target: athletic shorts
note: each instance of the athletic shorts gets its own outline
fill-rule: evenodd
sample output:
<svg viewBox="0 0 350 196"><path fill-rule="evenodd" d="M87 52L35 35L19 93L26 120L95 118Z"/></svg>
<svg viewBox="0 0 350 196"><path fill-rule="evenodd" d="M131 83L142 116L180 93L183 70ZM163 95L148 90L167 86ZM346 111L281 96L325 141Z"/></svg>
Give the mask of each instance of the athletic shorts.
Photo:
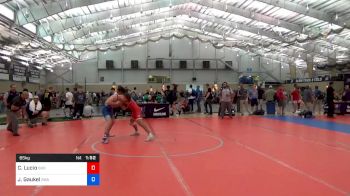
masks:
<svg viewBox="0 0 350 196"><path fill-rule="evenodd" d="M299 104L303 102L300 100L293 100L293 104Z"/></svg>
<svg viewBox="0 0 350 196"><path fill-rule="evenodd" d="M141 110L141 109L137 104L135 101L131 100L128 106L128 110L129 108L131 112L131 115L132 119L136 121L136 120L141 119L142 119Z"/></svg>
<svg viewBox="0 0 350 196"><path fill-rule="evenodd" d="M251 106L258 106L258 99L251 99Z"/></svg>
<svg viewBox="0 0 350 196"><path fill-rule="evenodd" d="M103 106L102 110L102 114L104 118L112 118L114 116L113 112L113 108L109 106Z"/></svg>

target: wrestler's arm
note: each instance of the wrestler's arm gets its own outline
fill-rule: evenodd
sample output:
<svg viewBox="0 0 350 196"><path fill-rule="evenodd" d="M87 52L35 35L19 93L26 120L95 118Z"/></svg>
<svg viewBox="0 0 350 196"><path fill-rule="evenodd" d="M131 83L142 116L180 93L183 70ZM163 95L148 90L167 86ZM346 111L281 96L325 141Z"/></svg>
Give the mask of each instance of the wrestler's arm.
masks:
<svg viewBox="0 0 350 196"><path fill-rule="evenodd" d="M111 96L106 100L105 104L112 107L118 107L120 105L118 95L115 95Z"/></svg>

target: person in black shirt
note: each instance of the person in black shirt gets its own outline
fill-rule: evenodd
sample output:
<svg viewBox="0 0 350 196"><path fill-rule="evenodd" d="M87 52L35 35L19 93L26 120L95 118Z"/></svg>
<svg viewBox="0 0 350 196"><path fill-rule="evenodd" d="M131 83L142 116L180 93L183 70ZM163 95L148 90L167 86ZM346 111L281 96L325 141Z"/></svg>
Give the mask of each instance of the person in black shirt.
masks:
<svg viewBox="0 0 350 196"><path fill-rule="evenodd" d="M18 131L18 121L17 114L26 104L26 100L28 97L29 96L27 91L23 91L20 95L12 99L11 103L9 103L8 107L10 111L8 113L8 123L7 130L11 131L13 134L13 136L19 136Z"/></svg>
<svg viewBox="0 0 350 196"><path fill-rule="evenodd" d="M327 116L327 117L332 118L334 117L334 88L331 86L333 86L333 82L330 82L328 87L327 90L327 95L326 99L328 107Z"/></svg>
<svg viewBox="0 0 350 196"><path fill-rule="evenodd" d="M258 88L258 109L262 110L263 100L264 100L265 92L263 88L262 89L262 85L261 84Z"/></svg>
<svg viewBox="0 0 350 196"><path fill-rule="evenodd" d="M45 89L45 90L42 96L40 102L41 100L42 106L42 111L48 114L51 109L53 95L50 89ZM47 125L47 121L45 120L43 120L42 125Z"/></svg>
<svg viewBox="0 0 350 196"><path fill-rule="evenodd" d="M212 90L209 86L208 89L205 95L205 101L204 103L206 114L212 115L212 103L213 97ZM209 113L208 110L208 105L209 107Z"/></svg>
<svg viewBox="0 0 350 196"><path fill-rule="evenodd" d="M86 101L86 93L84 92L83 91L82 87L79 87L77 91L74 95L74 108L73 119L77 119L82 117L83 113L84 105Z"/></svg>

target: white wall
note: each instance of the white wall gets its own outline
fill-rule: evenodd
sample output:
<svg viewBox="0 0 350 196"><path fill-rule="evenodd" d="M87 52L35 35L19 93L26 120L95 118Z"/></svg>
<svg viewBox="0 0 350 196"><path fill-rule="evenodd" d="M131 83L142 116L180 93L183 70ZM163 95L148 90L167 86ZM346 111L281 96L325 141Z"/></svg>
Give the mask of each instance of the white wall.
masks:
<svg viewBox="0 0 350 196"><path fill-rule="evenodd" d="M260 75L263 80L270 81L274 81L278 79L286 80L290 77L288 64L285 64L281 70L281 63L270 60L268 65L265 59L258 57L253 58L249 55L245 55L241 51L237 57L237 49L229 48L216 49L209 43L203 43L197 40L191 40L187 38L180 39L176 39L171 38L145 44L126 47L122 49L104 52L99 52L84 54L93 59L73 65L73 70L63 75L66 80L72 80L72 83L83 83L85 79L87 83L101 83L110 84L114 82L128 84L138 84L147 83L147 79L149 75L164 76L170 76L171 82L180 84L191 83L193 77L197 77L197 83L209 83L226 81L230 83L237 83L239 75ZM47 77L47 82L61 84L63 79L54 79L55 74L59 75L63 72L58 70L53 74L49 73ZM155 69L155 58L175 59L171 61L163 59L164 69L163 70ZM217 60L222 58L222 61L231 61L235 70L226 70L224 64ZM210 64L211 70L202 70L202 63L203 59L211 59ZM139 70L130 70L131 66L130 60L139 60ZM180 59L187 60L187 70L178 70ZM115 70L106 70L106 60L113 60L114 64ZM100 77L104 77L104 82L100 82ZM247 73L247 68L251 68L251 72ZM270 72L270 75L263 72Z"/></svg>

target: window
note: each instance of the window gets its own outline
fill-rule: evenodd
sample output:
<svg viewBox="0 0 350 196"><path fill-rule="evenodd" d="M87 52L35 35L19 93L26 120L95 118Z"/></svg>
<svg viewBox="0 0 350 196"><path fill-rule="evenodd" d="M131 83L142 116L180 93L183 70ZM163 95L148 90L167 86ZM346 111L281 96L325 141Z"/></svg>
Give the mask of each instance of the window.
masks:
<svg viewBox="0 0 350 196"><path fill-rule="evenodd" d="M6 17L12 20L14 20L14 12L9 8L1 4L0 5L0 14L1 14Z"/></svg>
<svg viewBox="0 0 350 196"><path fill-rule="evenodd" d="M24 28L32 32L32 33L36 33L36 25L32 24L33 23L29 23L22 26L24 27Z"/></svg>

